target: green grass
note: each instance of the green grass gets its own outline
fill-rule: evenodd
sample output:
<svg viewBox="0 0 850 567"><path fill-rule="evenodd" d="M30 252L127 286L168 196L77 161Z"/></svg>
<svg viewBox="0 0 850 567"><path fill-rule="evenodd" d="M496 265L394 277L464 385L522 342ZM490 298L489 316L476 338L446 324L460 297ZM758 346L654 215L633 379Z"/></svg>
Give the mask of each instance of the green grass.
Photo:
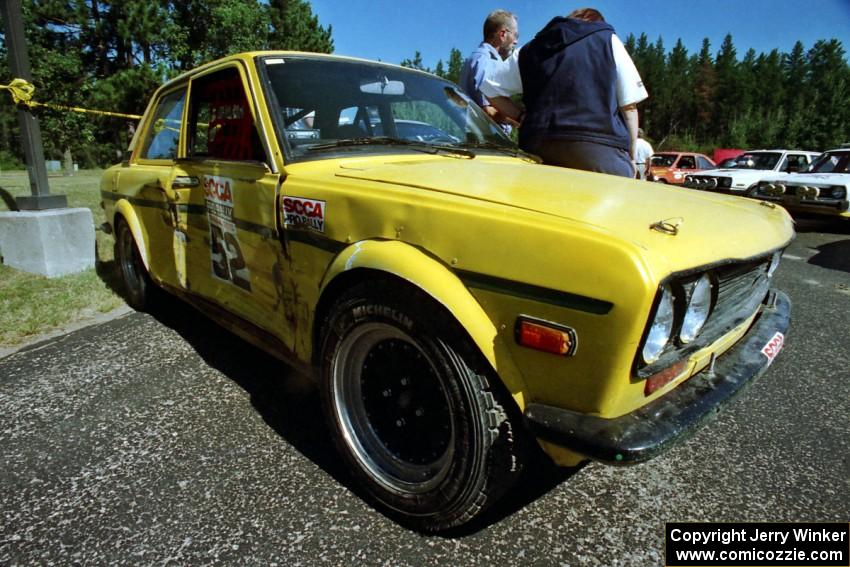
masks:
<svg viewBox="0 0 850 567"><path fill-rule="evenodd" d="M0 346L15 346L33 337L65 326L98 313L107 312L125 303L117 291L121 289L120 280L115 276L113 250L114 238L98 230L96 234L97 256L97 267L80 273L52 279L24 272L0 265ZM100 204L99 182L102 171L79 171L75 176L50 176L49 183L51 194L67 194L69 207L83 207L92 209L95 227L100 225L106 220ZM0 172L0 186L15 196L30 195L29 179L25 171ZM7 210L1 199L0 210Z"/></svg>

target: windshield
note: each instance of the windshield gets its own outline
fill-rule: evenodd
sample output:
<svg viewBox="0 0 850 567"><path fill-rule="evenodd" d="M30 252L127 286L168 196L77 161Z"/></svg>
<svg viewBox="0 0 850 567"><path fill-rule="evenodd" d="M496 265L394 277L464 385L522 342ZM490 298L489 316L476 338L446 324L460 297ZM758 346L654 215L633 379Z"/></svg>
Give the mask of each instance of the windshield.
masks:
<svg viewBox="0 0 850 567"><path fill-rule="evenodd" d="M736 158L736 163L735 168L742 169L773 170L782 156L782 153L770 152L755 152L751 153L746 153Z"/></svg>
<svg viewBox="0 0 850 567"><path fill-rule="evenodd" d="M676 160L677 154L656 154L651 157L651 167L671 167Z"/></svg>
<svg viewBox="0 0 850 567"><path fill-rule="evenodd" d="M293 159L316 158L339 152L428 151L443 148L483 148L516 152L516 147L499 126L488 119L482 110L452 83L418 72L384 64L358 61L325 59L306 56L279 56L264 58L270 101L279 108L278 122ZM444 155L456 156L475 155L440 151Z"/></svg>
<svg viewBox="0 0 850 567"><path fill-rule="evenodd" d="M807 171L809 173L850 173L850 151L846 152L828 152L821 155L815 160Z"/></svg>

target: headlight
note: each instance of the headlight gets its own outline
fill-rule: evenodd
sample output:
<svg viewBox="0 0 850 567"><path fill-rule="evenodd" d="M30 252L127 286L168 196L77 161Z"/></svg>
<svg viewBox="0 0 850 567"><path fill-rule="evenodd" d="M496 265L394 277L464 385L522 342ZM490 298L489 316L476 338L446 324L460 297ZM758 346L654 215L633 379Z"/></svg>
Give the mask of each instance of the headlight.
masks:
<svg viewBox="0 0 850 567"><path fill-rule="evenodd" d="M768 277L772 277L779 265L781 257L781 252L778 251L773 254L767 273Z"/></svg>
<svg viewBox="0 0 850 567"><path fill-rule="evenodd" d="M695 339L707 320L711 309L711 282L707 274L704 274L693 286L690 293L690 297L679 335L680 340L684 343L688 343Z"/></svg>
<svg viewBox="0 0 850 567"><path fill-rule="evenodd" d="M837 185L839 186L831 186L831 198L836 199L844 199L847 194L846 188L843 186Z"/></svg>
<svg viewBox="0 0 850 567"><path fill-rule="evenodd" d="M658 359L669 342L674 320L674 300L672 291L669 285L665 285L662 289L662 294L655 312L655 316L645 342L642 354L643 361L650 364Z"/></svg>

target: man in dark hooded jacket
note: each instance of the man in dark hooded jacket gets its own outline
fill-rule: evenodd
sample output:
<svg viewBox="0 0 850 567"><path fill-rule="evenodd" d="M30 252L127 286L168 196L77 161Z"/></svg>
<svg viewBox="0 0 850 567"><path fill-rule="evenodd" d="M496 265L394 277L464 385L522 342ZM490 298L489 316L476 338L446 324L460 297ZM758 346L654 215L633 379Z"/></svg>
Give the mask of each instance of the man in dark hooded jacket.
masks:
<svg viewBox="0 0 850 567"><path fill-rule="evenodd" d="M520 148L540 156L548 164L631 177L635 176L634 155L638 126L637 104L648 96L635 66L613 29L595 9L580 9L565 18L556 17L513 57L484 79L480 89L502 113L521 122L519 133ZM525 111L520 111L507 97L522 92Z"/></svg>

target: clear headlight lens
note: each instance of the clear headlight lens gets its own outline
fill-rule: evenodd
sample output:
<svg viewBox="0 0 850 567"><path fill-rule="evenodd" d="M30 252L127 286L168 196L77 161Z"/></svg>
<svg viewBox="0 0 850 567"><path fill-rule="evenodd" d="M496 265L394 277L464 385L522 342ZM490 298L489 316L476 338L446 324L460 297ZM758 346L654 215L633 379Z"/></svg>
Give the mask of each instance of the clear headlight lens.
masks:
<svg viewBox="0 0 850 567"><path fill-rule="evenodd" d="M704 325L708 318L711 306L711 281L706 273L693 286L679 336L680 340L684 343L688 343L694 340Z"/></svg>
<svg viewBox="0 0 850 567"><path fill-rule="evenodd" d="M647 363L652 363L658 359L669 342L674 320L674 300L671 288L666 284L662 289L662 294L649 332L646 339L642 353L643 360Z"/></svg>

